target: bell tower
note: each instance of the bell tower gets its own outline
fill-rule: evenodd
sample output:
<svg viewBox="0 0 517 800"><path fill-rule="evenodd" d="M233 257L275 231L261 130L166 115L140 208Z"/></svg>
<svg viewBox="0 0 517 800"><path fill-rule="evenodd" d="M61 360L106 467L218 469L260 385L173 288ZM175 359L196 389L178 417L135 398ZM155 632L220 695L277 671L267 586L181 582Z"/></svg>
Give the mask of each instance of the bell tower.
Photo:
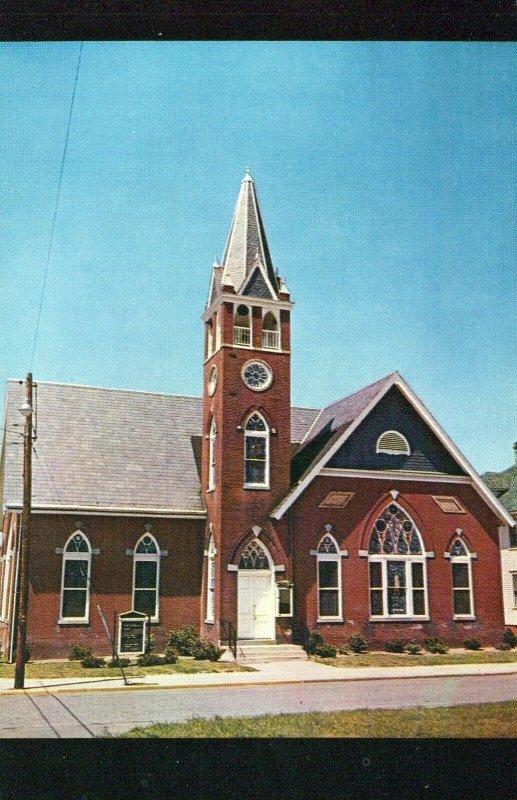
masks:
<svg viewBox="0 0 517 800"><path fill-rule="evenodd" d="M202 490L207 509L208 526L206 552L213 551L203 594L210 614L204 617L205 636L219 638L218 624L220 620L235 620L236 613L235 565L231 563L239 544L248 533L268 523L269 513L287 492L290 482L291 443L290 420L290 316L292 305L288 288L273 266L253 179L247 170L241 186L222 261L213 264L208 299L204 314L205 336L203 400Z"/></svg>

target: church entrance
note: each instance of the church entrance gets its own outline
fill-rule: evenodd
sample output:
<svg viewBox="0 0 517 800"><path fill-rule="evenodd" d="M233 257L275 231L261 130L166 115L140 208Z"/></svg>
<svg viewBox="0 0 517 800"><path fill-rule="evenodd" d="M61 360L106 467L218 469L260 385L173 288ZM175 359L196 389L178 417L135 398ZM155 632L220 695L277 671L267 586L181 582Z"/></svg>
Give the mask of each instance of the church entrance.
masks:
<svg viewBox="0 0 517 800"><path fill-rule="evenodd" d="M264 546L257 540L253 540L242 553L238 571L238 639L268 639L273 640L275 636L275 610L274 577L270 556Z"/></svg>

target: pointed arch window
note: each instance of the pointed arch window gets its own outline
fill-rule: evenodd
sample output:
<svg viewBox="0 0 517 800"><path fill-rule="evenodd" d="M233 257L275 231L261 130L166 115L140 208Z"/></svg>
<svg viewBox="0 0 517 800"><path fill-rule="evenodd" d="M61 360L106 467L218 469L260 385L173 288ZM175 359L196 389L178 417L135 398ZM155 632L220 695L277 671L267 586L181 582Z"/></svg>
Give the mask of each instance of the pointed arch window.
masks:
<svg viewBox="0 0 517 800"><path fill-rule="evenodd" d="M158 621L159 613L159 582L160 550L156 540L151 534L146 533L139 539L134 552L133 587L133 610L144 613L150 616L152 621Z"/></svg>
<svg viewBox="0 0 517 800"><path fill-rule="evenodd" d="M1 587L2 597L0 615L0 619L7 620L9 613L9 602L11 593L13 569L12 568L14 552L13 542L15 529L13 521L11 523L5 551L1 564L2 576Z"/></svg>
<svg viewBox="0 0 517 800"><path fill-rule="evenodd" d="M234 319L234 344L247 347L251 347L251 314L250 309L247 305L239 304L236 309Z"/></svg>
<svg viewBox="0 0 517 800"><path fill-rule="evenodd" d="M205 622L214 623L215 601L215 560L216 552L213 535L210 538L207 553L207 585L206 608L206 617Z"/></svg>
<svg viewBox="0 0 517 800"><path fill-rule="evenodd" d="M263 416L255 411L248 419L245 426L244 459L244 485L251 488L258 487L267 488L269 484L269 428Z"/></svg>
<svg viewBox="0 0 517 800"><path fill-rule="evenodd" d="M271 349L276 350L280 348L280 333L277 319L273 312L269 311L263 316L263 336L262 345L264 349Z"/></svg>
<svg viewBox="0 0 517 800"><path fill-rule="evenodd" d="M244 550L241 555L238 567L239 570L271 570L271 564L266 550L258 540L253 539Z"/></svg>
<svg viewBox="0 0 517 800"><path fill-rule="evenodd" d="M474 615L474 611L472 581L472 556L465 542L458 537L453 541L450 551L450 555L452 576L453 602L454 619L470 618Z"/></svg>
<svg viewBox="0 0 517 800"><path fill-rule="evenodd" d="M89 606L91 559L92 553L90 544L86 536L81 531L77 531L68 539L63 552L61 597L60 621L73 622L89 622Z"/></svg>
<svg viewBox="0 0 517 800"><path fill-rule="evenodd" d="M391 619L407 617L427 617L428 611L427 584L425 554L422 538L414 523L409 516L398 504L392 503L378 517L371 531L368 550L370 587L370 613L372 619Z"/></svg>
<svg viewBox="0 0 517 800"><path fill-rule="evenodd" d="M211 423L209 434L208 484L208 490L212 490L215 488L216 480L216 459L217 437L217 426L214 417Z"/></svg>
<svg viewBox="0 0 517 800"><path fill-rule="evenodd" d="M207 324L207 347L206 358L210 358L214 351L214 334L213 321L209 320Z"/></svg>
<svg viewBox="0 0 517 800"><path fill-rule="evenodd" d="M342 611L341 570L341 560L339 548L336 541L330 534L326 534L320 541L317 551L318 610L318 621L331 620L337 621L342 620L343 615Z"/></svg>

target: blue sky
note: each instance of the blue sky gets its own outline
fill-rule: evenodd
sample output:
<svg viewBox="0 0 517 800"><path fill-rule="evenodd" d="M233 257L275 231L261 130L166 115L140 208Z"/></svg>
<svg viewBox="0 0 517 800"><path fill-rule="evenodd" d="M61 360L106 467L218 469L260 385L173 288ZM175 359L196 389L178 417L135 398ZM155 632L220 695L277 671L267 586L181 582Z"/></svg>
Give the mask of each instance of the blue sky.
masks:
<svg viewBox="0 0 517 800"><path fill-rule="evenodd" d="M201 394L202 314L213 257L221 257L244 169L249 166L255 179L273 258L297 302L293 314L292 403L320 407L398 368L478 470L505 468L514 460L511 445L517 438L515 390L516 336L515 189L515 46L511 43L325 42L86 42L83 49L51 259L33 367L34 378L193 395ZM29 368L79 43L1 43L0 48L0 155L2 190L0 204L0 291L4 307L0 355L0 379L23 377Z"/></svg>

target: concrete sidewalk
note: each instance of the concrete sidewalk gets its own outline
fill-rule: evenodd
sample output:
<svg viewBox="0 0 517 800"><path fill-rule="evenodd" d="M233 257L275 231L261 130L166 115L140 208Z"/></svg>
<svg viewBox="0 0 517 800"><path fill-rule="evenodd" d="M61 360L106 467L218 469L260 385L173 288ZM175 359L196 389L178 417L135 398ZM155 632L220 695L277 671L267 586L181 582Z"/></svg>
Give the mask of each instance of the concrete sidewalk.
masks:
<svg viewBox="0 0 517 800"><path fill-rule="evenodd" d="M455 665L345 668L334 667L311 661L294 661L253 664L253 671L243 672L150 675L128 678L129 686L125 686L122 678L112 678L26 679L26 688L35 694L49 690L53 692L66 692L114 690L130 691L132 687L139 689L168 688L172 689L221 687L272 684L312 683L316 682L394 679L429 678L517 674L517 663L461 665ZM20 694L20 690L13 690L13 679L0 679L0 695Z"/></svg>

